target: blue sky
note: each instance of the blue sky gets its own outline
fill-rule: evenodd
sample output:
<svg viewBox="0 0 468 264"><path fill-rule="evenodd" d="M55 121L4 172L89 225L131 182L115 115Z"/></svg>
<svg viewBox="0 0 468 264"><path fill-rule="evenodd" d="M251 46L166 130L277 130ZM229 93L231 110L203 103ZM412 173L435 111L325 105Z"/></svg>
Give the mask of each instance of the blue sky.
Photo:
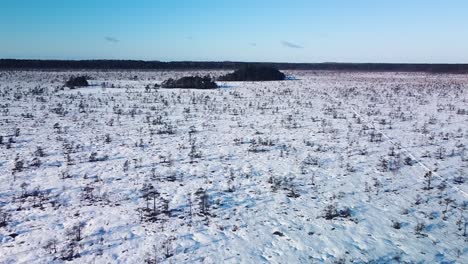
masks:
<svg viewBox="0 0 468 264"><path fill-rule="evenodd" d="M0 0L0 58L69 59L135 59L173 61L182 60L312 62L410 62L437 63L468 63L468 0L389 0L385 1L369 0L232 0L228 1L214 0L42 0Z"/></svg>

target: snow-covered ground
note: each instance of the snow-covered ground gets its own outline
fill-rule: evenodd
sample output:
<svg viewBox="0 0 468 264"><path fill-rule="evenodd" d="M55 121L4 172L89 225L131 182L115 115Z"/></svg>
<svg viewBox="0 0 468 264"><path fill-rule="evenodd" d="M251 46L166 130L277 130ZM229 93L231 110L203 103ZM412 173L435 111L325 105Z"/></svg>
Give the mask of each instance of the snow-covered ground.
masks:
<svg viewBox="0 0 468 264"><path fill-rule="evenodd" d="M42 72L0 72L0 263L375 263L468 263L467 209L468 201L468 75L434 75L418 73L352 73L287 71L295 80L272 82L220 83L222 88L208 91L152 89L153 85L167 78L208 72ZM93 86L71 90L59 89L70 75L89 74Z"/></svg>

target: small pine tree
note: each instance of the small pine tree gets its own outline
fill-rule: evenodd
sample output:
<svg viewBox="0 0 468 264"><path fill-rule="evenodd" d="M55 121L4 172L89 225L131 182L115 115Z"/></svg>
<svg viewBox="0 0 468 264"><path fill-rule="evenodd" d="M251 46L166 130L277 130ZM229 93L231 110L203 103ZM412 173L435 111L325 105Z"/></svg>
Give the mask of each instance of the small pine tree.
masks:
<svg viewBox="0 0 468 264"><path fill-rule="evenodd" d="M20 172L23 170L24 166L24 161L21 159L20 158L18 153L14 161L13 169L13 173Z"/></svg>
<svg viewBox="0 0 468 264"><path fill-rule="evenodd" d="M35 153L34 151L35 156L40 157L44 157L45 155L43 148L39 146L37 146Z"/></svg>
<svg viewBox="0 0 468 264"><path fill-rule="evenodd" d="M126 172L129 170L129 166L130 164L128 160L126 160L123 165L123 171Z"/></svg>
<svg viewBox="0 0 468 264"><path fill-rule="evenodd" d="M209 197L206 191L202 188L199 188L195 194L197 195L199 199L199 204L198 202L200 212L199 212L200 214L205 216L209 214Z"/></svg>
<svg viewBox="0 0 468 264"><path fill-rule="evenodd" d="M425 189L428 190L432 189L431 188L431 184L433 175L432 171L428 171L424 176L424 177L426 180L427 185Z"/></svg>
<svg viewBox="0 0 468 264"><path fill-rule="evenodd" d="M106 134L105 137L105 143L109 144L110 142L111 144L111 139L110 134Z"/></svg>
<svg viewBox="0 0 468 264"><path fill-rule="evenodd" d="M96 152L92 152L89 157L89 162L94 162L98 161L97 157L97 153Z"/></svg>
<svg viewBox="0 0 468 264"><path fill-rule="evenodd" d="M10 218L10 214L2 209L0 207L0 228L3 227L7 226Z"/></svg>
<svg viewBox="0 0 468 264"><path fill-rule="evenodd" d="M58 240L55 238L51 238L53 239L48 240L44 246L44 250L45 248L51 254L56 254L57 252L57 248Z"/></svg>

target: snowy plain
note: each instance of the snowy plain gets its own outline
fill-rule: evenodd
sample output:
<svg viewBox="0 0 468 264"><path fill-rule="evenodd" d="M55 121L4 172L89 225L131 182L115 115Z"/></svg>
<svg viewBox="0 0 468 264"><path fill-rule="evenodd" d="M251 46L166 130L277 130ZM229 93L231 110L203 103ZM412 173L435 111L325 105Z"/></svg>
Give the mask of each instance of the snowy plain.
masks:
<svg viewBox="0 0 468 264"><path fill-rule="evenodd" d="M0 252L0 263L358 263L468 263L467 209L468 201L468 75L412 73L371 73L288 71L291 80L275 82L219 82L222 88L210 90L155 89L153 85L171 77L211 74L218 77L223 71L87 71L67 72L14 71L0 73ZM92 85L84 88L62 89L63 84L71 75L88 75Z"/></svg>

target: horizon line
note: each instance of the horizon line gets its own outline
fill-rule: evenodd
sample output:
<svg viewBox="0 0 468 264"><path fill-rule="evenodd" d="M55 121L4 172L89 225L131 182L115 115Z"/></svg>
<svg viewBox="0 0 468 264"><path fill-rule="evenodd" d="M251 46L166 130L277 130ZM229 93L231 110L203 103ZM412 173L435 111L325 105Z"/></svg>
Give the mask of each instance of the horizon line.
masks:
<svg viewBox="0 0 468 264"><path fill-rule="evenodd" d="M160 63L184 63L188 62L201 63L254 63L269 64L267 63L276 64L382 64L386 64L393 65L391 64L408 65L468 65L468 62L449 62L451 63L443 62L363 62L341 61L334 61L312 62L296 62L274 61L248 61L226 60L153 60L131 59L93 59L89 58L85 59L45 59L23 58L10 58L0 58L0 61L36 61L71 62L79 62L102 61L116 61L137 62Z"/></svg>

